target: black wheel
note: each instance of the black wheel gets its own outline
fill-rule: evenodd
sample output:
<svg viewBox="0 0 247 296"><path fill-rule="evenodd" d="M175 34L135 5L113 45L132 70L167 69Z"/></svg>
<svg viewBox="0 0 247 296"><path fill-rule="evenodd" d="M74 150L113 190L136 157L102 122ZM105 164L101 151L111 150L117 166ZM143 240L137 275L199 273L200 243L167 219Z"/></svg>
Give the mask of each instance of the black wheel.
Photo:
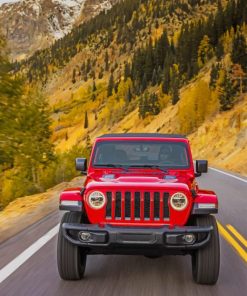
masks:
<svg viewBox="0 0 247 296"><path fill-rule="evenodd" d="M61 278L65 280L78 280L82 278L84 274L86 265L86 260L87 256L83 249L78 247L72 244L63 237L61 226L64 223L80 223L82 219L82 214L77 212L68 212L64 214L64 215L61 221L58 235L57 248L57 264L59 273Z"/></svg>
<svg viewBox="0 0 247 296"><path fill-rule="evenodd" d="M196 283L201 284L214 285L217 281L219 276L220 258L220 252L219 237L218 230L215 217L210 215L203 216L195 218L195 224L198 226L213 226L213 230L211 234L211 239L209 243L203 248L196 251L192 256L192 268L193 278Z"/></svg>

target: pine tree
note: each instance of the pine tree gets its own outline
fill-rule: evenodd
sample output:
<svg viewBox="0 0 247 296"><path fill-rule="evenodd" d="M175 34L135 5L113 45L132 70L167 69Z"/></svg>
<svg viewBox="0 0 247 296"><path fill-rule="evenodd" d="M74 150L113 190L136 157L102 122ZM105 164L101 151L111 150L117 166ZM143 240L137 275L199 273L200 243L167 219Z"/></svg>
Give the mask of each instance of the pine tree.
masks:
<svg viewBox="0 0 247 296"><path fill-rule="evenodd" d="M126 94L126 102L129 102L127 103L131 102L132 96L131 90L129 86Z"/></svg>
<svg viewBox="0 0 247 296"><path fill-rule="evenodd" d="M212 57L213 53L213 51L212 46L211 46L209 37L206 35L204 35L204 36L200 43L198 50L198 63L201 67Z"/></svg>
<svg viewBox="0 0 247 296"><path fill-rule="evenodd" d="M141 87L140 91L141 93L144 92L144 91L147 87L147 83L146 72L143 77L142 82L140 87Z"/></svg>
<svg viewBox="0 0 247 296"><path fill-rule="evenodd" d="M95 80L93 80L92 91L93 92L95 92L97 90Z"/></svg>
<svg viewBox="0 0 247 296"><path fill-rule="evenodd" d="M113 91L114 87L114 78L112 73L111 73L108 84L107 92L107 96L109 97L112 96Z"/></svg>
<svg viewBox="0 0 247 296"><path fill-rule="evenodd" d="M88 122L88 118L87 111L85 111L84 125L84 129L87 129L89 124Z"/></svg>
<svg viewBox="0 0 247 296"><path fill-rule="evenodd" d="M22 103L18 118L19 127L17 139L19 143L16 148L18 149L17 159L17 163L24 168L30 168L30 179L36 187L40 190L40 172L41 168L54 159L53 146L50 141L51 133L50 126L51 122L50 117L48 104L45 97L38 91L33 91L22 97Z"/></svg>
<svg viewBox="0 0 247 296"><path fill-rule="evenodd" d="M152 80L151 85L154 86L157 84L157 73L155 68L154 68L152 76Z"/></svg>
<svg viewBox="0 0 247 296"><path fill-rule="evenodd" d="M215 52L216 56L218 61L221 61L219 60L223 57L224 53L224 49L223 44L221 41L219 41L216 47Z"/></svg>
<svg viewBox="0 0 247 296"><path fill-rule="evenodd" d="M149 104L150 108L150 112L152 115L156 115L159 114L160 110L160 106L159 101L157 94L154 93L150 95L150 102Z"/></svg>
<svg viewBox="0 0 247 296"><path fill-rule="evenodd" d="M180 99L179 92L179 88L178 84L174 84L172 92L172 104L175 105Z"/></svg>
<svg viewBox="0 0 247 296"><path fill-rule="evenodd" d="M173 65L173 67L171 69L171 81L170 86L171 84L172 103L174 105L178 102L180 98L179 93L179 89L180 85L179 80L179 74L177 65Z"/></svg>
<svg viewBox="0 0 247 296"><path fill-rule="evenodd" d="M240 64L245 72L247 72L247 46L245 37L242 33L238 31L234 38L233 43L233 48L231 56L231 58L234 64Z"/></svg>
<svg viewBox="0 0 247 296"><path fill-rule="evenodd" d="M144 99L142 95L141 95L139 99L139 107L138 105L139 109L139 118L144 119L145 117L145 112L144 103Z"/></svg>
<svg viewBox="0 0 247 296"><path fill-rule="evenodd" d="M90 58L87 59L86 70L86 74L88 74L91 70L91 62Z"/></svg>
<svg viewBox="0 0 247 296"><path fill-rule="evenodd" d="M224 78L221 84L220 85L220 94L219 98L220 104L220 109L221 111L225 111L229 110L233 107L235 99L236 91L234 88L233 84L226 72L224 75Z"/></svg>
<svg viewBox="0 0 247 296"><path fill-rule="evenodd" d="M163 76L162 69L159 65L157 73L157 82L159 85L162 81Z"/></svg>
<svg viewBox="0 0 247 296"><path fill-rule="evenodd" d="M220 67L218 63L216 64L217 65L213 64L210 75L210 84L209 82L210 87L214 89L216 87L216 83L219 77L219 71Z"/></svg>
<svg viewBox="0 0 247 296"><path fill-rule="evenodd" d="M73 69L72 78L72 83L74 84L76 81L76 69Z"/></svg>
<svg viewBox="0 0 247 296"><path fill-rule="evenodd" d="M154 62L153 53L152 44L150 40L150 42L146 52L145 60L145 64L144 69L146 77L146 82L150 82L151 81L154 67Z"/></svg>
<svg viewBox="0 0 247 296"><path fill-rule="evenodd" d="M105 71L109 71L109 58L108 51L106 51L104 59L105 65Z"/></svg>
<svg viewBox="0 0 247 296"><path fill-rule="evenodd" d="M156 42L154 51L156 67L158 68L160 66L162 69L163 67L164 60L166 55L170 49L169 41L168 38L167 33L164 29L164 31L162 35L158 41Z"/></svg>
<svg viewBox="0 0 247 296"><path fill-rule="evenodd" d="M20 114L21 104L21 98L23 94L24 90L24 85L23 81L17 78L13 78L10 73L11 67L7 57L6 42L0 34L0 165L3 163L9 164L12 167L14 160L15 149L19 124L16 120L16 115Z"/></svg>
<svg viewBox="0 0 247 296"><path fill-rule="evenodd" d="M165 94L169 94L170 84L170 68L165 68L164 75L162 83L162 92Z"/></svg>
<svg viewBox="0 0 247 296"><path fill-rule="evenodd" d="M129 76L130 78L130 67L128 61L126 64L125 62L124 75L124 80L125 82L128 78Z"/></svg>

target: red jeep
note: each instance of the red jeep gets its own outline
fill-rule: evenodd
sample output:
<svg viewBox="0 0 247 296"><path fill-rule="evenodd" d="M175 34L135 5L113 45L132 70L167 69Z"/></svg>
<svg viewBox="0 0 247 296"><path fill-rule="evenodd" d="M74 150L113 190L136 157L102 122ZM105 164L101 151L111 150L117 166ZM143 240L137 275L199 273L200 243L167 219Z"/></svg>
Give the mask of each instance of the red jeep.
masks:
<svg viewBox="0 0 247 296"><path fill-rule="evenodd" d="M217 197L213 191L199 189L195 179L207 170L207 160L197 160L195 172L188 138L178 135L152 134L109 134L97 138L94 144L88 167L86 158L76 158L76 169L87 175L83 186L79 188L71 188L62 192L60 198L60 209L68 211L62 219L58 237L57 260L59 273L62 279L69 280L77 280L82 278L85 270L87 254L138 254L153 258L167 254L176 255L192 255L192 271L194 280L200 284L215 284L218 278L220 260L219 239L216 221L214 215L218 210L218 202Z"/></svg>

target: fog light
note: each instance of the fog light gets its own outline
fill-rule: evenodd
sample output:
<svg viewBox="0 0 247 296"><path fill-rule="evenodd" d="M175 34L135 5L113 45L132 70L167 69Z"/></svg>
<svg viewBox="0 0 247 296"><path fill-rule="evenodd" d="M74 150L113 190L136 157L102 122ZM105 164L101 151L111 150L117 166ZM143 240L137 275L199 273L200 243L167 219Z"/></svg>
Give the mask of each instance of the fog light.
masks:
<svg viewBox="0 0 247 296"><path fill-rule="evenodd" d="M92 238L90 233L88 232L79 232L79 238L80 240L85 242L86 241L90 241L91 239Z"/></svg>
<svg viewBox="0 0 247 296"><path fill-rule="evenodd" d="M187 234L183 236L183 240L187 243L192 244L194 243L196 239L194 234Z"/></svg>

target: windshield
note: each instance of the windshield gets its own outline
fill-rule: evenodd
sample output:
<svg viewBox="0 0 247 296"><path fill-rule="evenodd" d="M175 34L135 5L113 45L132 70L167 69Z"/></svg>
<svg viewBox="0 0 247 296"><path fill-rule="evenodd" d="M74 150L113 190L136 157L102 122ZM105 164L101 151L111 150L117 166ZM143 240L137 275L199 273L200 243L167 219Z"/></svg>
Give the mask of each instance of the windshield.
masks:
<svg viewBox="0 0 247 296"><path fill-rule="evenodd" d="M132 141L116 141L98 142L95 148L93 158L93 167L122 167L126 168L133 167L168 168L172 169L185 168L183 169L189 168L189 159L186 144L182 142L162 141L136 141L130 140Z"/></svg>

